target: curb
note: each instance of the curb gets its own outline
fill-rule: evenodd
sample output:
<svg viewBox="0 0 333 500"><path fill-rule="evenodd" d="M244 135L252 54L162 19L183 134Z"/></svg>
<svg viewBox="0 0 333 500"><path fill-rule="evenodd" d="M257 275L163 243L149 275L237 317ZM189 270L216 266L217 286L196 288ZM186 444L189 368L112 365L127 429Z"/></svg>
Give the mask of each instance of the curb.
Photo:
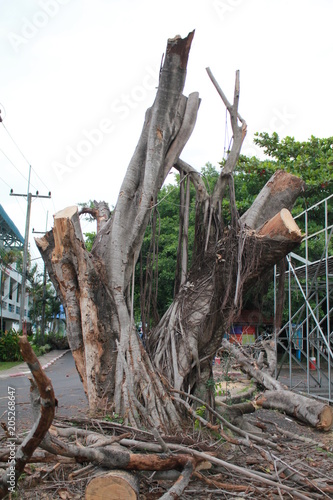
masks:
<svg viewBox="0 0 333 500"><path fill-rule="evenodd" d="M52 365L52 364L58 360L70 351L71 350L68 350L62 353L58 356L54 358L50 361L44 365L43 364L42 369L45 369ZM15 374L10 374L9 377L15 377L24 376L31 373L31 371L30 370L26 370L28 371L13 373Z"/></svg>

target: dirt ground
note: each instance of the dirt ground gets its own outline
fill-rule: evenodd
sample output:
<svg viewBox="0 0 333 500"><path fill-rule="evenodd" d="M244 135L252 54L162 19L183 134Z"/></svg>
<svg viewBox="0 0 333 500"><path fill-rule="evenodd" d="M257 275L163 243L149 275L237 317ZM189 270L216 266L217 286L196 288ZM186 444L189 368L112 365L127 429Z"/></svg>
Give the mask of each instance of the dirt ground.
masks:
<svg viewBox="0 0 333 500"><path fill-rule="evenodd" d="M226 462L273 479L292 488L290 492L268 486L220 465L213 465L211 469L195 475L180 498L185 500L202 499L238 499L242 498L261 499L306 498L333 498L333 429L329 432L321 432L309 427L278 411L258 409L254 412L243 416L244 420L256 429L257 435L273 443L274 447L249 442L245 444L236 441L240 437L224 428L225 437L220 437L197 423L186 433L198 443L196 449L210 453ZM27 500L44 499L79 500L85 498L85 488L98 467L90 467L86 473L84 468L89 464L75 462L65 463L59 460L49 463L31 463L26 468L24 477L20 479L17 493L11 497ZM218 364L214 365L217 399L229 403L235 400L248 400L254 397L255 384L244 375L237 371L228 370L227 376L224 367ZM160 479L154 472L146 473L139 472L138 476L140 483L140 500L154 500L162 497L177 479ZM185 440L184 436L177 439L180 444Z"/></svg>

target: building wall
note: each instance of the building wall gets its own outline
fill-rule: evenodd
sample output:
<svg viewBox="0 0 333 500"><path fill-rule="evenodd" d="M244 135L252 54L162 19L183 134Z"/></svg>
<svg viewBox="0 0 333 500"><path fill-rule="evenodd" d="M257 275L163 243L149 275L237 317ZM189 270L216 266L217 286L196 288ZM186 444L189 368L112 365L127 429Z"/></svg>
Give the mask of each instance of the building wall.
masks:
<svg viewBox="0 0 333 500"><path fill-rule="evenodd" d="M16 265L13 264L5 270L0 270L0 271L5 277L1 292L2 304L3 330L8 330L11 328L18 328L20 316L21 285L22 277L16 270ZM28 293L26 293L25 300L25 309L24 320L28 321L29 299Z"/></svg>

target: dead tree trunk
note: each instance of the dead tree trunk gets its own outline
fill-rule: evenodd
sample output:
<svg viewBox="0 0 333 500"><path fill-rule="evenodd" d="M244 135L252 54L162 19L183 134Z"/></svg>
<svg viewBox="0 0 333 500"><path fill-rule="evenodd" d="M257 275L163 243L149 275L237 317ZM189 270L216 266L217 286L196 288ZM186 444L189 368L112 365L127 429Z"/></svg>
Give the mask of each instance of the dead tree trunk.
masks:
<svg viewBox="0 0 333 500"><path fill-rule="evenodd" d="M267 409L276 409L284 412L320 430L329 431L333 425L333 411L330 406L324 403L294 392L287 390L287 387L273 377L269 371L258 367L257 362L223 338L222 345L223 348L235 357L240 365L242 370L253 378L258 384L268 390L256 400L256 404Z"/></svg>
<svg viewBox="0 0 333 500"><path fill-rule="evenodd" d="M144 422L146 425L164 427L170 429L180 425L179 414L167 393L137 335L133 319L133 282L134 270L148 221L157 199L157 194L170 170L175 163L193 130L200 102L197 92L187 98L182 95L185 79L188 56L194 32L184 39L177 37L168 41L165 59L154 104L147 112L141 136L123 182L117 203L111 218L100 229L91 253L86 252L80 227L77 209L73 206L55 215L53 230L36 242L46 263L50 276L63 302L66 314L69 343L89 401L90 408L103 410L111 406L129 422L137 426Z"/></svg>
<svg viewBox="0 0 333 500"><path fill-rule="evenodd" d="M284 412L291 416L296 418L314 427L319 430L328 431L333 427L333 412L330 406L324 403L287 390L282 390L280 391L267 391L257 399L256 403L266 409L276 409Z"/></svg>
<svg viewBox="0 0 333 500"><path fill-rule="evenodd" d="M232 172L235 168L246 132L246 123L238 112L240 84L237 71L233 104L229 103L209 70L209 74L229 112L233 131L233 145L213 194L209 196L199 175L192 167L178 159L194 127L200 102L198 94L193 92L188 98L182 95L193 32L185 38L177 37L168 41L165 59L154 104L147 112L141 136L123 182L116 206L109 221L104 220L101 206L97 206L95 216L101 223L91 254L85 248L76 207L71 207L55 214L53 230L36 241L65 309L69 342L92 410L112 408L134 426L146 425L170 431L181 426L180 408L168 393L168 386L198 394L204 400L212 402L207 383L211 375L212 360L221 343L222 333L240 308L243 291L298 244L301 238L294 226L292 234L284 231L284 224L273 232L266 227L277 227L275 216L285 209L290 209L305 185L301 180L284 172L276 173L259 195L253 206L240 220L235 207ZM187 216L184 212L179 290L171 306L147 340L147 353L134 329L133 310L134 271L149 218L156 204L157 194L172 166L181 170L195 186L197 194L196 213L196 243L192 267L188 273L186 268L187 236ZM232 223L229 229L224 226L220 206L227 187L229 188ZM263 223L272 219L265 228Z"/></svg>

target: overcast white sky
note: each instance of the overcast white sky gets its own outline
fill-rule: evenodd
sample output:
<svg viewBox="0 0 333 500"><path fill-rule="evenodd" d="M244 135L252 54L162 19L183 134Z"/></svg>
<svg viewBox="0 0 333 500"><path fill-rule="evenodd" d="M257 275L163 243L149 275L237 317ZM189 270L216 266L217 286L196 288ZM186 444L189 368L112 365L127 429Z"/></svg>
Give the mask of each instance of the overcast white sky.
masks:
<svg viewBox="0 0 333 500"><path fill-rule="evenodd" d="M292 135L298 140L307 140L310 136L327 137L332 136L333 41L332 34L333 2L329 0L17 0L0 0L0 57L1 63L0 102L5 125L24 155L24 159L12 142L4 128L0 124L0 202L24 237L26 198L9 196L10 188L16 193L26 193L30 162L32 169L30 192L46 195L51 190L52 200L33 199L31 217L31 230L44 231L48 212L48 230L52 225L52 217L55 212L67 206L94 199L116 204L119 187L139 137L146 109L154 100L161 58L168 38L179 34L183 37L195 28L195 35L190 54L185 94L198 90L202 100L196 128L181 157L199 170L208 160L215 165L222 159L225 140L225 109L204 68L209 66L228 97L232 99L235 71L239 68L241 80L240 112L248 124L248 135L243 150L245 154L259 154L251 142L256 131L278 132L281 137ZM33 258L40 256L30 234L30 247Z"/></svg>

